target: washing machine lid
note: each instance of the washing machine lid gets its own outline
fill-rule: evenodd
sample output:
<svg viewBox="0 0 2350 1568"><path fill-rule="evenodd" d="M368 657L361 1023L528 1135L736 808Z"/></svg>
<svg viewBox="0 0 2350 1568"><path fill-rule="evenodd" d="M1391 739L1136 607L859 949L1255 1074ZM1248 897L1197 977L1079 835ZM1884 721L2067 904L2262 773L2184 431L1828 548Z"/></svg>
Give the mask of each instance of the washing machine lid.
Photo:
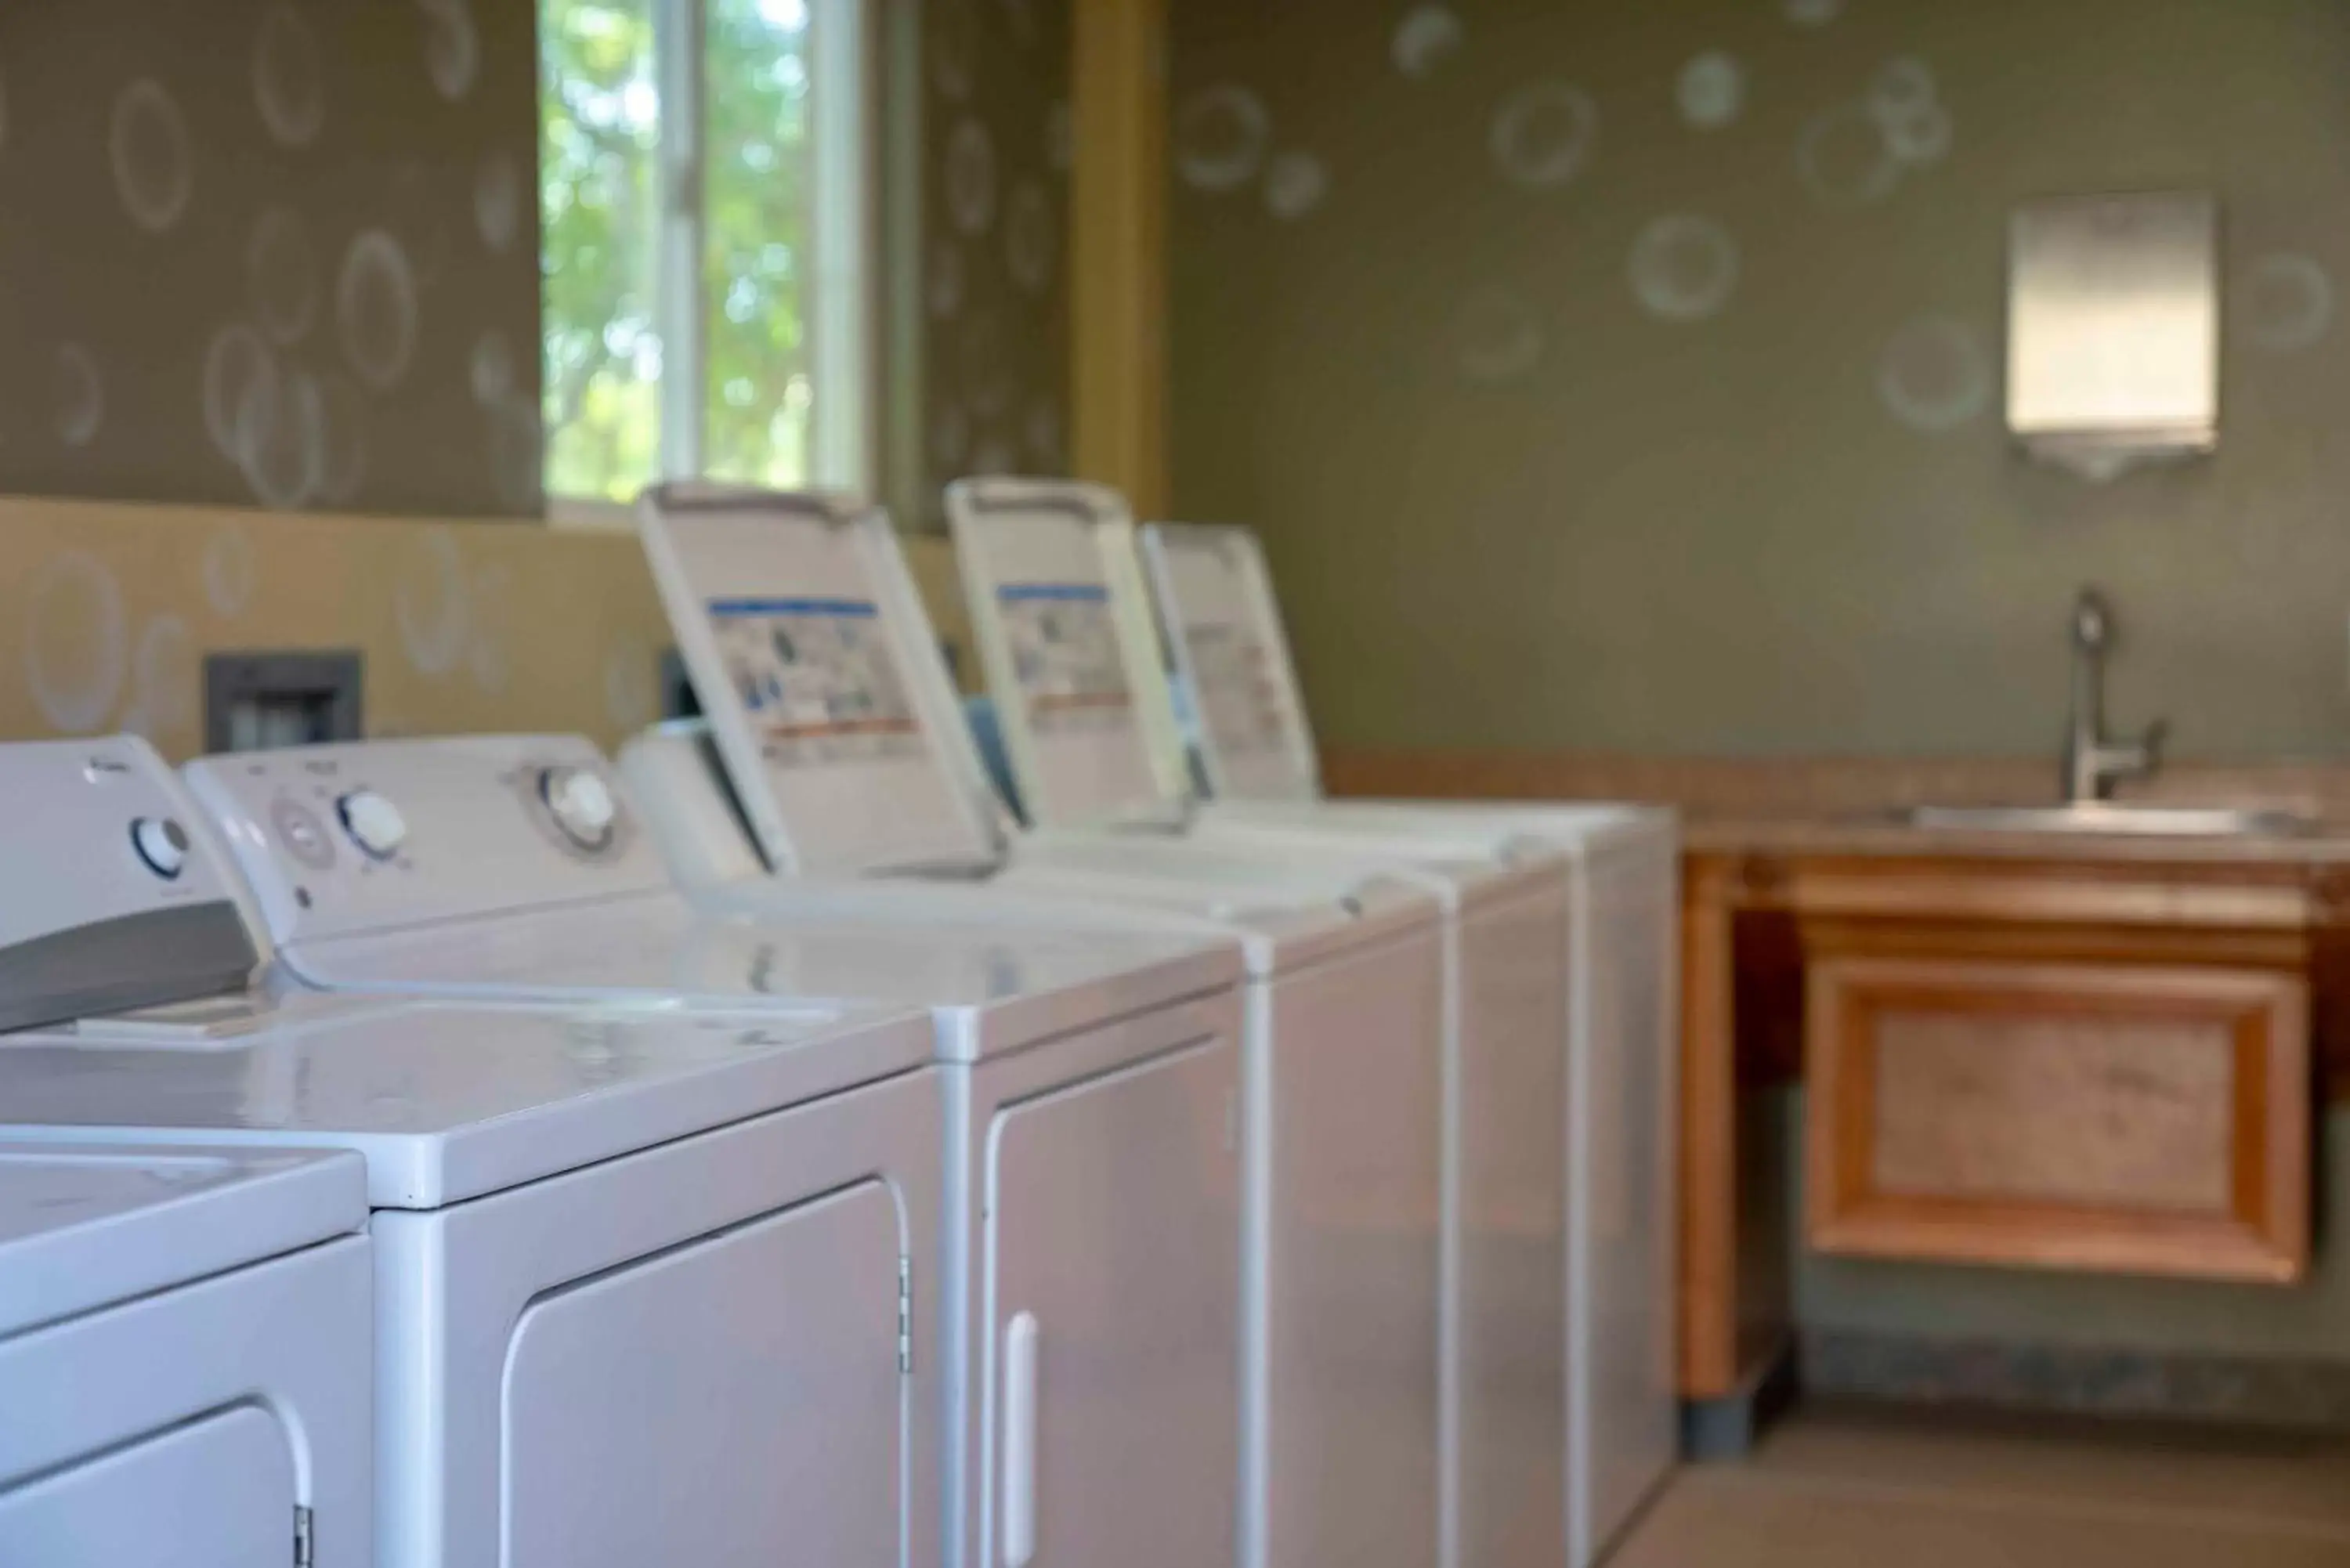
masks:
<svg viewBox="0 0 2350 1568"><path fill-rule="evenodd" d="M311 1148L257 1149L224 1147L144 1147L87 1142L26 1143L0 1136L0 1341L19 1332L250 1264L361 1229L368 1216L361 1161L348 1153Z"/></svg>
<svg viewBox="0 0 2350 1568"><path fill-rule="evenodd" d="M1178 728L1124 501L1108 489L1076 482L986 478L958 481L948 488L948 508L976 643L1028 823L1039 829L1182 822L1191 795Z"/></svg>
<svg viewBox="0 0 2350 1568"><path fill-rule="evenodd" d="M1317 750L1266 560L1254 530L1237 526L1151 524L1140 529L1140 565L1164 639L1178 699L1206 793L1212 799L1314 801L1322 794Z"/></svg>
<svg viewBox="0 0 2350 1568"><path fill-rule="evenodd" d="M916 1068L931 1057L931 1022L919 1011L805 1006L699 1012L673 1004L564 1008L442 1004L298 996L282 1002L260 996L130 1015L0 1039L0 1137L87 1140L98 1129L146 1141L245 1145L341 1147L365 1157L366 1201L380 1209L432 1209L572 1170Z"/></svg>
<svg viewBox="0 0 2350 1568"><path fill-rule="evenodd" d="M813 875L985 868L1002 857L1004 827L967 732L939 645L885 513L839 496L660 485L647 492L639 510L642 539L685 665L740 806L768 868L781 874Z"/></svg>

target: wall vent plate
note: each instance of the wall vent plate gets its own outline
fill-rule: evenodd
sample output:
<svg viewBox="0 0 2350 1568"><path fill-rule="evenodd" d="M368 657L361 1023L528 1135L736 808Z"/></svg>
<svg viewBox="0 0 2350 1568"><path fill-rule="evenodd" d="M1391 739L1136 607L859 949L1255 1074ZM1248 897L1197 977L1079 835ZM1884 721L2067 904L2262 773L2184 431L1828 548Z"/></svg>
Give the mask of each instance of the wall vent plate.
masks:
<svg viewBox="0 0 2350 1568"><path fill-rule="evenodd" d="M204 663L206 750L214 754L363 739L363 659L357 650L270 650L210 654Z"/></svg>

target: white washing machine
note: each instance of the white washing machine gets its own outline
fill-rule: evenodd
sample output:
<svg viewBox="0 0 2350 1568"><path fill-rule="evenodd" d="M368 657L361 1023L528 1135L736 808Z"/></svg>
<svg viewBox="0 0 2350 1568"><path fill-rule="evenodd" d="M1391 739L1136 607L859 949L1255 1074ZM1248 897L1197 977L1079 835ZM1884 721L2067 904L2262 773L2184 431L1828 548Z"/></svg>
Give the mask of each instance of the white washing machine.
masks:
<svg viewBox="0 0 2350 1568"><path fill-rule="evenodd" d="M1327 800L1322 795L1316 748L1261 543L1246 528L1154 524L1140 530L1140 561L1150 604L1133 594L1134 571L1112 569L1122 618L1145 622L1155 606L1175 701L1149 704L1157 715L1181 710L1184 729L1155 723L1164 770L1192 768L1210 797L1201 813L1230 834L1418 841L1436 854L1456 854L1473 844L1538 838L1567 857L1570 879L1573 994L1569 1055L1572 1106L1570 1386L1570 1564L1584 1568L1623 1528L1678 1457L1673 1376L1679 1023L1678 823L1670 810L1611 804ZM1105 552L1133 558L1133 533L1114 514L1096 534Z"/></svg>
<svg viewBox="0 0 2350 1568"><path fill-rule="evenodd" d="M290 1562L327 1568L363 1568L374 1560L370 1520L370 1288L363 1173L356 1157L330 1151L24 1144L0 1137L0 1563L43 1568L116 1568L133 1562L222 1568Z"/></svg>
<svg viewBox="0 0 2350 1568"><path fill-rule="evenodd" d="M318 747L194 763L187 775L248 872L287 980L325 991L610 1004L614 1023L688 1007L770 1006L782 1018L815 1003L872 1001L923 1006L946 1111L928 1134L944 1155L945 1193L935 1274L913 1253L916 1311L938 1311L944 1556L949 1563L1110 1561L1175 1567L1229 1558L1234 1518L1239 954L1232 940L1198 933L1085 931L1002 899L945 912L920 888L868 889L857 898L806 899L755 922L701 917L671 888L630 803L591 745L573 738L488 737ZM824 1563L868 1560L854 1552L815 1552Z"/></svg>
<svg viewBox="0 0 2350 1568"><path fill-rule="evenodd" d="M1196 842L1440 857L1544 858L1556 869L1566 912L1550 959L1564 1064L1473 1054L1463 1069L1465 1315L1487 1289L1516 1300L1513 1180L1496 1173L1529 1170L1536 1127L1509 1116L1563 1071L1565 1116L1540 1163L1564 1170L1566 1402L1539 1447L1555 1457L1564 1442L1566 1561L1586 1568L1625 1525L1678 1458L1674 1385L1678 828L1671 812L1620 805L1492 806L1324 801L1312 783L1315 751L1260 551L1243 531L1153 531L1156 604L1122 500L1095 486L1022 481L973 481L950 493L977 635L999 692L1013 691L998 713L1011 757L1042 778L1043 810L1084 811L1088 798L1133 801L1126 815L1182 821ZM1556 1560L1557 1543L1514 1526L1533 1491L1521 1362L1492 1334L1463 1342L1459 1562L1534 1565ZM1087 748L1054 732L1055 688L1022 597L1058 593L1090 605L1091 687L1127 695L1141 745ZM1170 683L1163 648L1172 648L1179 680Z"/></svg>
<svg viewBox="0 0 2350 1568"><path fill-rule="evenodd" d="M1273 1095L1274 1076L1253 1074L1252 1122L1285 1158L1357 1169L1382 1158L1398 1168L1386 1190L1408 1184L1413 1149L1437 1150L1428 1246L1439 1261L1439 1334L1417 1342L1442 1387L1459 1359L1439 1352L1458 1332L1458 1226L1441 1222L1459 1202L1452 1080L1461 1024L1516 1044L1555 1089L1556 964L1565 915L1556 876L1493 861L1438 870L1388 855L1210 847L1169 838L1085 832L1008 839L886 516L851 502L821 496L665 491L649 496L643 524L648 552L710 723L706 741L674 727L640 737L623 755L681 878L725 908L754 907L810 882L888 873L985 879L987 888L1232 918L1254 929L1251 960L1260 985L1299 1001L1266 1011L1252 1060L1330 1053L1315 1036L1382 1019L1391 1037L1413 1026L1428 965L1359 964L1347 992L1361 1006L1327 1014L1301 969L1362 948L1373 934L1343 917L1366 886L1414 885L1442 904L1440 1043L1393 1044L1378 1079L1367 1037L1352 1043L1351 1097L1415 1107L1421 1137L1409 1142L1360 1125L1369 1155L1319 1144L1334 1133L1307 1094ZM1440 1541L1455 1447L1449 1392L1430 1413L1440 1462L1415 1480L1399 1438L1303 1405L1257 1405L1244 1436L1243 1563L1425 1561L1417 1542ZM1557 1369L1560 1270L1522 1269L1511 1323L1483 1337L1513 1340L1512 1386ZM1290 1310L1278 1219L1251 1236L1250 1257L1270 1245L1269 1293L1244 1318L1278 1348ZM1264 1398L1284 1377L1277 1352L1247 1386ZM1534 1464L1554 1506L1524 1511L1556 1520L1557 1467ZM1386 1376L1399 1387L1430 1387L1396 1355ZM1555 1172L1548 1181L1529 1200L1558 1210ZM1556 1397L1521 1401L1560 1425ZM1252 1187L1278 1215L1288 1193ZM1451 1000L1464 976L1478 995L1464 1006ZM1356 1315L1384 1309L1357 1289ZM1335 1499L1378 1497L1377 1513ZM1296 1281L1315 1272L1298 1253Z"/></svg>
<svg viewBox="0 0 2350 1568"><path fill-rule="evenodd" d="M318 1442L373 1407L373 1561L403 1568L564 1568L763 1560L785 1540L828 1562L917 1566L937 1562L937 1367L910 1352L933 1321L937 1299L914 1270L938 1244L941 1088L928 1018L918 1011L804 1005L729 1012L473 1004L273 994L244 984L256 955L192 804L143 742L126 739L0 748L0 790L26 826L0 837L0 887L45 889L9 914L0 997L17 1030L0 1037L0 1137L18 1141L238 1147L244 1161L286 1160L279 1149L341 1147L338 1222L372 1211L373 1293L361 1243L335 1276L362 1331L330 1340L355 1356L334 1407L236 1387L254 1406L225 1427L250 1448L256 1413ZM221 1359L224 1378L307 1351L306 1308L258 1310ZM365 1561L369 1481L361 1458L357 1498L313 1514L319 1563ZM335 910L355 844L327 836L305 845L312 902ZM160 1358L183 1382L209 1375L193 1339ZM297 1443L289 1457L297 1475L328 1476Z"/></svg>

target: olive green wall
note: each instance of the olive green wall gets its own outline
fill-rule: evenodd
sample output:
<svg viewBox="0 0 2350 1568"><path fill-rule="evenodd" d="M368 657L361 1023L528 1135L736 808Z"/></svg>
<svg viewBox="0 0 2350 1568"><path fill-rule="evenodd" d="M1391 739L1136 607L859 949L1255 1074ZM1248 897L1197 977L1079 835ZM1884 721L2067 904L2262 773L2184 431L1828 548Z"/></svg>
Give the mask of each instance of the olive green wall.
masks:
<svg viewBox="0 0 2350 1568"><path fill-rule="evenodd" d="M1341 743L1631 749L1687 753L2035 753L2054 746L2064 704L2064 606L2083 580L2109 588L2123 628L2111 689L2117 724L2168 714L2178 751L2207 755L2350 753L2350 444L2335 433L2350 398L2350 335L2332 317L2332 278L2350 276L2350 9L2333 0L1506 0L1373 7L1331 0L1188 0L1172 10L1173 457L1178 513L1264 528L1324 740ZM2228 226L2223 449L2214 460L2095 488L2017 458L1997 417L2005 214L2033 194L2165 186L2216 189Z"/></svg>
<svg viewBox="0 0 2350 1568"><path fill-rule="evenodd" d="M943 485L968 473L1059 474L1066 472L1069 319L1066 244L1072 146L1068 99L1072 22L1069 0L928 0L922 8L921 212L920 295L925 323L920 369L924 481L899 520L909 526L943 526ZM912 271L918 258L897 255L884 265Z"/></svg>
<svg viewBox="0 0 2350 1568"><path fill-rule="evenodd" d="M536 68L532 5L459 0L358 5L318 0L135 0L88 5L20 1L0 10L0 493L432 515L521 516L540 512Z"/></svg>

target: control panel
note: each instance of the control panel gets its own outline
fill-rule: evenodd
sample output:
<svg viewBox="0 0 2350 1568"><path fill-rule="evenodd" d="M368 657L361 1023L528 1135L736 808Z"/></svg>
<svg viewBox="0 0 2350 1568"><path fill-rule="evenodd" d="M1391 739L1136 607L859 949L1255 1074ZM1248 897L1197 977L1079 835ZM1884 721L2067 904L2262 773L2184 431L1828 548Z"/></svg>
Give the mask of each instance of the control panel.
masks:
<svg viewBox="0 0 2350 1568"><path fill-rule="evenodd" d="M213 819L253 884L272 934L280 942L400 929L425 921L493 915L665 888L669 885L656 856L639 833L623 791L593 745L577 737L502 736L361 742L202 759L186 770L190 790Z"/></svg>
<svg viewBox="0 0 2350 1568"><path fill-rule="evenodd" d="M160 757L138 737L124 736L82 741L0 745L0 1029L220 991L244 983L260 958L235 899L234 873L203 831L195 807Z"/></svg>
<svg viewBox="0 0 2350 1568"><path fill-rule="evenodd" d="M192 808L167 767L144 742L132 736L86 741L0 745L0 796L7 810L0 819L0 948L98 922L183 904L233 899L227 867L198 844Z"/></svg>

